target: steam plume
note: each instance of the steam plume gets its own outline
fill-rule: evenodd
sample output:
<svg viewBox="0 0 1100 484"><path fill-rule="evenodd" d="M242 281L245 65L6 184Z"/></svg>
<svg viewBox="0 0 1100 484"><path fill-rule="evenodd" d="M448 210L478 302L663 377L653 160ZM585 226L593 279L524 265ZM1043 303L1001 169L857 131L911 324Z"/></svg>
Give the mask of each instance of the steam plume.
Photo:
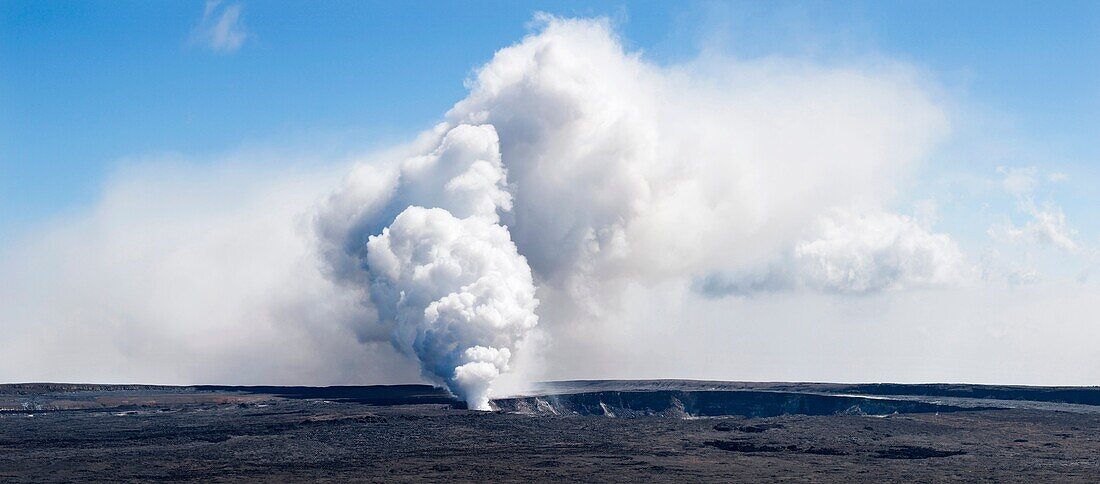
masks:
<svg viewBox="0 0 1100 484"><path fill-rule="evenodd" d="M536 325L534 289L530 271L523 257L519 256L505 228L474 216L460 219L443 209L412 206L405 210L378 236L371 236L367 245L369 269L372 275L371 295L383 317L395 322L394 339L399 348L411 348L427 373L441 379L474 409L489 410L488 392L494 379L509 368L512 347Z"/></svg>
<svg viewBox="0 0 1100 484"><path fill-rule="evenodd" d="M498 137L492 126L460 124L452 128L441 124L433 132L436 143L429 151L408 157L399 167L392 200L376 213L360 213L350 229L336 232L347 236L344 247L364 261L364 277L348 276L353 280L366 284L382 325L389 327L394 346L416 357L427 377L444 383L473 409L488 410L492 382L503 372L508 372L512 351L537 324L535 288L526 259L519 254L506 227L498 224L498 212L511 209L511 196L506 190L506 174L500 158ZM354 187L335 197L330 207L349 206L340 199L354 196ZM389 223L375 236L376 227ZM338 210L325 215L339 218ZM366 244L358 245L366 234ZM336 254L338 264L344 254Z"/></svg>
<svg viewBox="0 0 1100 484"><path fill-rule="evenodd" d="M806 286L832 292L869 292L951 282L962 259L952 241L880 208L891 185L939 134L942 114L904 73L887 72L876 76L804 65L741 64L734 60L664 69L625 51L606 21L540 17L541 28L518 44L499 51L470 81L470 94L449 111L444 122L419 137L396 166L368 165L358 168L318 220L332 274L363 291L378 316L361 335L387 335L398 349L415 356L426 375L447 385L476 408L487 408L490 388L536 325L536 285L556 324L599 320L628 283L699 277L722 283L699 286L720 298L725 287L745 291ZM894 253L920 255L920 263L891 263ZM833 228L828 239L808 228L824 224ZM870 241L843 234L888 233ZM836 212L868 215L835 219ZM805 145L788 143L787 136L806 141Z"/></svg>

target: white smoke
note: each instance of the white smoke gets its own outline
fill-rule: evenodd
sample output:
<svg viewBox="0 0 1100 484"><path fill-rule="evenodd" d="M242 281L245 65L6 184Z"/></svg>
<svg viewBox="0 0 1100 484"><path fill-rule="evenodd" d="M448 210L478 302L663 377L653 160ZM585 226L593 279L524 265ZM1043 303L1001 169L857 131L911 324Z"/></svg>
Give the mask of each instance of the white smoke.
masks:
<svg viewBox="0 0 1100 484"><path fill-rule="evenodd" d="M470 94L447 113L445 121L419 137L396 166L360 166L317 219L328 261L336 278L361 290L378 316L360 335L388 336L399 350L415 355L427 375L446 384L476 408L487 408L491 382L508 369L511 356L536 324L535 284L554 324L597 320L616 303L625 284L688 277L737 278L749 268L771 263L760 281L730 281L739 288L790 288L789 279L832 291L857 292L951 283L963 259L947 236L931 234L908 218L882 212L892 188L943 131L944 116L907 72L887 66L879 72L823 68L809 64L774 61L747 63L726 59L663 68L625 51L606 21L540 17L541 27L518 44L499 51L470 81ZM850 211L882 214L827 226L822 240L805 242L808 227L830 223L830 216Z"/></svg>
<svg viewBox="0 0 1100 484"><path fill-rule="evenodd" d="M159 158L126 167L104 186L105 197L87 211L70 213L15 240L4 240L0 250L0 340L0 382L36 381L189 384L329 384L402 383L417 379L417 372L386 342L359 343L349 330L370 316L355 291L332 284L318 268L316 246L306 215L346 174L345 164L315 164L295 157L282 159L250 151L201 162Z"/></svg>
<svg viewBox="0 0 1100 484"><path fill-rule="evenodd" d="M367 173L352 177L343 191L335 195L318 222L323 236L337 237L329 242L342 250L329 250L334 273L343 280L366 288L379 319L374 324L385 329L397 349L416 356L426 377L444 383L473 409L488 410L491 385L501 373L508 371L512 352L537 325L535 288L526 259L519 254L506 228L498 224L498 211L508 211L512 205L496 133L491 125L462 125L452 127L443 124L421 138L427 151L407 157L400 165L393 181L386 181L386 175L366 167ZM379 186L392 186L391 199L384 205L365 201L374 199Z"/></svg>
<svg viewBox="0 0 1100 484"><path fill-rule="evenodd" d="M394 341L398 348L413 351L426 372L441 379L474 409L489 410L488 393L494 379L509 368L510 351L537 324L535 290L525 259L519 255L505 228L473 215L461 220L442 208L427 209L413 206L403 211L379 236L371 236L367 244L368 268L371 274L371 296L385 321L394 321Z"/></svg>
<svg viewBox="0 0 1100 484"><path fill-rule="evenodd" d="M625 51L606 21L572 20L543 17L543 28L517 45L499 51L471 82L471 93L447 114L450 123L485 123L495 126L514 195L514 209L502 216L522 254L528 258L545 297L555 307L576 306L598 316L626 283L711 274L733 274L777 260L788 259L811 225L837 211L884 212L893 190L946 130L945 116L912 74L901 67L831 68L793 61L771 60L749 62L719 58L663 68ZM902 235L928 235L909 230ZM940 257L931 263L953 262Z"/></svg>

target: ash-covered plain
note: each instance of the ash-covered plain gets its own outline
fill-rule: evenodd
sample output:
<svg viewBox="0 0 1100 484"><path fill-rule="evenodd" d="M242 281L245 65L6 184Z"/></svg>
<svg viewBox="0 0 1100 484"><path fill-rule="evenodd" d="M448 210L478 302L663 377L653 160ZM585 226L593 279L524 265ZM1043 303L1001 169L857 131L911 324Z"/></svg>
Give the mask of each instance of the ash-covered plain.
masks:
<svg viewBox="0 0 1100 484"><path fill-rule="evenodd" d="M535 394L493 400L493 412L471 411L444 390L422 385L351 387L188 387L49 384L0 385L0 481L272 480L277 481L758 481L783 480L825 482L878 481L1016 481L1097 482L1100 478L1100 388L931 385L700 382L659 380L551 382Z"/></svg>

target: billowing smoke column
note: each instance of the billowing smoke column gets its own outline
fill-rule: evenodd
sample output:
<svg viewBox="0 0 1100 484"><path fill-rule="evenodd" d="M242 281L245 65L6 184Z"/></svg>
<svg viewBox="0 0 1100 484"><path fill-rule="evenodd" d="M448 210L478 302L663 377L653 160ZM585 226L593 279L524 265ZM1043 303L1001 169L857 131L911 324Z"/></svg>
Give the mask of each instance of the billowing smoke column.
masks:
<svg viewBox="0 0 1100 484"><path fill-rule="evenodd" d="M471 408L488 409L488 391L493 380L508 368L512 347L536 325L534 288L530 271L524 258L519 255L505 228L481 217L458 218L444 209L412 206L404 210L379 236L371 236L367 245L369 269L372 275L371 295L383 317L397 322L394 336L400 347L412 347L424 370L446 381L449 387L466 400Z"/></svg>
<svg viewBox="0 0 1100 484"><path fill-rule="evenodd" d="M691 279L706 297L724 297L762 291L818 290L835 293L863 293L949 283L959 278L962 257L949 237L931 234L917 219L888 212L891 189L942 132L943 114L906 71L827 68L794 61L747 62L720 58L664 68L625 51L606 20L539 18L542 27L515 45L502 49L468 81L470 93L447 113L444 122L425 133L392 162L361 164L318 219L323 251L333 278L361 291L367 313L358 333L363 340L391 339L396 348L416 357L425 375L446 385L476 408L487 408L491 384L516 361L539 320L534 311L543 300L542 321L554 326L556 340L583 337L562 327L600 322L614 316L618 296L628 285Z"/></svg>
<svg viewBox="0 0 1100 484"><path fill-rule="evenodd" d="M431 151L408 157L400 166L389 202L373 211L370 203L356 203L357 195L352 187L335 197L328 218L341 218L339 208L353 207L350 226L344 228L345 250L366 272L360 283L366 284L381 325L388 328L395 347L416 357L427 377L444 383L473 409L488 410L491 385L502 372L508 371L513 350L537 324L535 290L530 268L513 243L507 228L499 224L498 211L509 211L512 204L499 151L499 142L493 126L440 125L423 140ZM386 179L385 173L371 173L377 178Z"/></svg>

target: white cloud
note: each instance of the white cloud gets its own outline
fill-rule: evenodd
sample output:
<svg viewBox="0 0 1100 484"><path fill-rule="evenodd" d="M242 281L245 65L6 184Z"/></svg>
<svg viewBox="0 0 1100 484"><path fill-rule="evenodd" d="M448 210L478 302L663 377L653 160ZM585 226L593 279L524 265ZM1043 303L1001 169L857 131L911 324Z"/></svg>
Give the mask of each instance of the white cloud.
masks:
<svg viewBox="0 0 1100 484"><path fill-rule="evenodd" d="M988 232L994 239L1015 242L1025 242L1049 245L1056 248L1071 252L1077 251L1081 246L1075 239L1077 231L1067 226L1066 218L1061 208L1052 202L1048 202L1038 205L1028 197L1018 202L1019 211L1031 217L1022 227L1015 226L1010 220L1006 220L1001 223L990 228Z"/></svg>
<svg viewBox="0 0 1100 484"><path fill-rule="evenodd" d="M242 18L243 5L239 3L223 4L222 0L208 0L205 4L202 18L192 33L191 42L203 45L216 52L229 53L237 51L248 37Z"/></svg>
<svg viewBox="0 0 1100 484"><path fill-rule="evenodd" d="M1025 196L1030 194L1039 186L1039 170L1035 167L1012 168L1001 166L997 168L997 172L1003 175L1002 184L1003 189L1008 193L1015 196Z"/></svg>
<svg viewBox="0 0 1100 484"><path fill-rule="evenodd" d="M1028 200L1022 203L1022 210L1033 218L1021 229L1025 235L1037 241L1068 251L1076 251L1080 245L1075 241L1076 231L1067 226L1065 216L1061 208L1050 201L1038 207L1033 201Z"/></svg>
<svg viewBox="0 0 1100 484"><path fill-rule="evenodd" d="M961 286L970 281L974 271L959 248L948 235L930 231L935 217L933 203L926 201L918 204L917 210L923 217L912 217L881 211L861 213L838 209L820 217L805 238L795 243L790 252L762 267L724 273L712 273L694 283L696 290L709 297L728 295L747 295L808 288L836 294L865 294L888 290Z"/></svg>
<svg viewBox="0 0 1100 484"><path fill-rule="evenodd" d="M1003 175L1002 185L1005 191L1016 198L1017 211L1030 217L1023 227L1016 226L1008 218L988 229L987 233L996 240L1012 242L1025 242L1047 245L1070 252L1077 252L1082 246L1075 240L1077 231L1067 225L1065 214L1059 205L1051 201L1047 201L1041 204L1036 203L1032 194L1040 184L1040 172L1036 167L1016 168L999 167L997 171ZM1047 174L1046 181L1055 182L1065 177L1059 173Z"/></svg>
<svg viewBox="0 0 1100 484"><path fill-rule="evenodd" d="M911 217L887 213L876 213L860 215L844 212L837 212L818 221L818 238L798 243L795 249L795 258L806 284L829 291L857 293L914 288L957 285L965 280L968 267L960 250L947 235L930 233Z"/></svg>

